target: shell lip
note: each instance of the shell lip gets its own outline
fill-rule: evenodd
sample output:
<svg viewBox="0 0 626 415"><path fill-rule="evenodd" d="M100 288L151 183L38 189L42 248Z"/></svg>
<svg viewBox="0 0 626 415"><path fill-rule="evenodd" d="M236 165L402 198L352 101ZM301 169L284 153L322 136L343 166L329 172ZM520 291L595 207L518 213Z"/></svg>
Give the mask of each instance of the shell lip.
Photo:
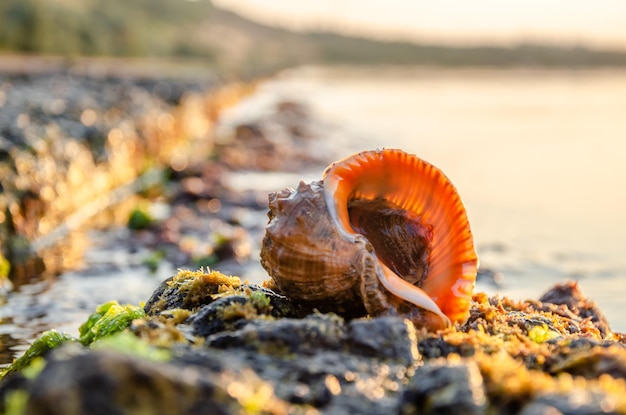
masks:
<svg viewBox="0 0 626 415"><path fill-rule="evenodd" d="M435 314L440 318L446 327L451 326L451 322L448 316L444 314L434 300L425 292L420 288L411 284L396 274L383 263L379 262L383 272L379 276L379 280L386 289L394 295L419 307Z"/></svg>

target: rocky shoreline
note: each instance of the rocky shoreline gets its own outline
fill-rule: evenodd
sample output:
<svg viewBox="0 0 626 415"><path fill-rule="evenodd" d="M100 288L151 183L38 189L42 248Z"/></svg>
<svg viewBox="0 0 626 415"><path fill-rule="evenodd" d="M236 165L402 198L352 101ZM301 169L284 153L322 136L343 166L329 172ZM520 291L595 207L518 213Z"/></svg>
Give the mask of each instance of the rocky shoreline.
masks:
<svg viewBox="0 0 626 415"><path fill-rule="evenodd" d="M626 354L623 334L613 333L594 303L583 296L575 282L556 286L536 301L518 302L477 293L473 298L470 317L466 324L435 332L419 331L407 320L397 317L343 317L333 313L319 313L266 287L250 284L218 272L182 271L162 283L143 308L108 304L98 309L82 327L80 339L49 331L7 370L0 386L3 410L8 413L49 414L138 413L165 414L235 413L248 414L375 414L386 413L411 414L587 414L626 413Z"/></svg>
<svg viewBox="0 0 626 415"><path fill-rule="evenodd" d="M6 68L0 74L0 170L2 174L0 202L0 242L3 254L11 263L11 280L18 285L75 267L80 261L82 239L74 244L72 232L80 228L99 228L125 222L130 211L142 201L135 195L161 185L170 171L207 159L213 149L214 125L222 110L232 105L252 90L250 85L225 83L209 71L199 72L196 78L159 76L150 72L123 76L120 69L56 62L39 68L37 59L25 59L25 63L14 71Z"/></svg>
<svg viewBox="0 0 626 415"><path fill-rule="evenodd" d="M52 327L74 327L101 301L107 301L106 292L119 301L138 301L146 296L164 272L183 267L217 266L225 272L254 277L257 282L263 279L257 255L265 221L267 191L250 190L236 191L229 184L232 173L259 174L272 170L295 172L313 165L317 171L329 162L316 156L317 128L303 105L282 100L261 117L218 127L223 112L255 90L255 83L227 83L218 81L210 72L196 78L132 71L130 76L121 69L56 64L27 60L21 67L0 70L0 150L5 152L0 164L2 174L0 200L0 316L1 324L0 368L22 353L41 332ZM125 290L103 289L108 279L125 283Z"/></svg>

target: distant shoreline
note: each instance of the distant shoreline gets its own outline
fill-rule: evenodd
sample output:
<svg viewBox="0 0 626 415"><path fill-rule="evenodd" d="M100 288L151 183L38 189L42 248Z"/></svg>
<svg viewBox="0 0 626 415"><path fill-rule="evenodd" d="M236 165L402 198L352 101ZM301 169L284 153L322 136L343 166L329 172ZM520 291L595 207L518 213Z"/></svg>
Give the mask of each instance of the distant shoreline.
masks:
<svg viewBox="0 0 626 415"><path fill-rule="evenodd" d="M626 71L626 66L553 66L519 65L508 66L492 65L472 65L462 66L411 64L388 64L342 63L297 64L273 71L261 76L251 77L231 72L217 66L209 60L201 58L151 57L97 57L27 54L0 54L0 74L18 74L39 75L55 73L65 73L96 78L147 79L156 80L164 79L202 82L207 81L213 82L220 81L250 80L275 76L292 71L303 73L309 72L313 74L328 73L339 76L345 74L352 77L356 74L366 76L372 73L406 77L436 73L440 74L469 73L491 75L498 73L515 71L524 74L551 73L602 72L613 73Z"/></svg>
<svg viewBox="0 0 626 415"><path fill-rule="evenodd" d="M0 54L0 73L23 74L46 74L58 72L67 72L79 75L101 78L110 77L133 78L192 80L214 79L226 75L221 73L208 60L200 58L150 57L97 57L27 54Z"/></svg>

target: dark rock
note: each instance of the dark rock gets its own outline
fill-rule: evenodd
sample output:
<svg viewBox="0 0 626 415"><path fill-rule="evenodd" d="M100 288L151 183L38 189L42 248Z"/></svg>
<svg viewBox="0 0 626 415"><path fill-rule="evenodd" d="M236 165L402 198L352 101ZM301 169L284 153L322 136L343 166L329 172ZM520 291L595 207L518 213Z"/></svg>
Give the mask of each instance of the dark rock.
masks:
<svg viewBox="0 0 626 415"><path fill-rule="evenodd" d="M216 299L216 295L220 292L221 287L227 287L231 289L233 294L241 285L239 278L226 276L217 272L204 273L204 272L181 271L176 275L165 280L155 291L145 305L144 309L148 315L156 315L165 310L180 309L184 309L194 311L205 305L212 303Z"/></svg>
<svg viewBox="0 0 626 415"><path fill-rule="evenodd" d="M588 379L596 378L602 375L609 375L615 378L619 378L626 379L626 350L621 346L611 346L612 350L605 347L597 346L599 347L587 348L580 350L573 348L566 351L557 350L562 356L556 363L550 366L550 372L555 374L563 372L566 372L576 376L582 376ZM618 348L622 350L614 350Z"/></svg>
<svg viewBox="0 0 626 415"><path fill-rule="evenodd" d="M234 347L243 347L250 350L255 350L265 353L282 355L287 353L314 354L320 349L341 350L345 343L346 335L346 330L343 320L337 316L324 314L310 315L303 319L293 319L267 320L259 319L252 321L241 329L233 332L219 333L207 338L207 346L224 349Z"/></svg>
<svg viewBox="0 0 626 415"><path fill-rule="evenodd" d="M29 380L25 376L18 372L16 373L12 373L4 377L0 383L0 413L5 414L7 411L7 400L13 392L19 391L27 389L29 385Z"/></svg>
<svg viewBox="0 0 626 415"><path fill-rule="evenodd" d="M225 307L237 305L243 306L249 302L248 296L234 295L219 299L207 305L201 307L199 311L191 316L187 322L192 326L194 335L204 337L226 330L228 323L234 329L238 329L248 321L242 315L237 318L225 319L223 311Z"/></svg>
<svg viewBox="0 0 626 415"><path fill-rule="evenodd" d="M615 407L615 402L608 398L605 394L590 390L584 389L579 389L565 394L546 394L539 397L532 401L529 411L536 405L544 408L542 414L585 415L593 415L624 414ZM549 408L553 408L556 412L550 412Z"/></svg>
<svg viewBox="0 0 626 415"><path fill-rule="evenodd" d="M412 414L463 415L476 415L485 413L486 405L486 400L482 377L477 365L469 360L453 362L443 359L428 362L418 368L401 395L400 402L400 413L404 415Z"/></svg>
<svg viewBox="0 0 626 415"><path fill-rule="evenodd" d="M451 344L440 338L436 337L429 337L419 340L418 346L418 350L422 357L426 359L445 357L451 354L457 354L464 357L472 356L475 352L475 347L471 344L463 343L456 345Z"/></svg>
<svg viewBox="0 0 626 415"><path fill-rule="evenodd" d="M382 359L390 359L399 362L408 366L414 363L419 356L416 344L415 327L406 320L396 317L381 317L374 319L360 319L351 321L348 328L349 342L351 351L368 356L375 356Z"/></svg>
<svg viewBox="0 0 626 415"><path fill-rule="evenodd" d="M199 310L189 318L188 323L192 326L194 335L205 337L226 330L239 330L252 318L262 315L266 315L274 317L296 317L301 315L299 307L295 306L285 297L275 293L269 289L255 285L244 284L239 290L245 294L235 294L220 298L208 304L201 306ZM260 298L262 300L254 300Z"/></svg>
<svg viewBox="0 0 626 415"><path fill-rule="evenodd" d="M318 374L318 375L304 377L292 386L287 397L287 401L297 404L306 404L318 407L322 407L328 405L336 392L341 390L339 382L333 375Z"/></svg>
<svg viewBox="0 0 626 415"><path fill-rule="evenodd" d="M161 283L145 304L144 309L148 315L156 314L164 310L169 310L177 308L187 309L188 299L186 293L180 291L172 282L175 277L172 276ZM202 304L194 304L198 306ZM211 298L208 295L207 298Z"/></svg>
<svg viewBox="0 0 626 415"><path fill-rule="evenodd" d="M214 272L209 273L182 271L161 286L146 306L149 316L133 320L125 337L137 343L124 343L124 337L115 339L118 349L147 350L131 358L118 352L65 347L54 349L40 375L11 374L0 387L0 397L9 397L16 391L26 391L28 413L41 414L72 413L251 413L386 414L513 414L534 415L621 413L626 406L626 349L622 337L613 333L602 334L590 317L582 318L578 313L587 300L581 297L573 307L533 301L522 302L479 294L473 295L469 323L434 332L416 331L411 322L398 317L348 319L333 313L310 312L268 288L241 283L239 279ZM146 361L154 349L166 348L167 362Z"/></svg>
<svg viewBox="0 0 626 415"><path fill-rule="evenodd" d="M582 318L591 318L591 320L604 337L611 332L607 319L594 302L585 297L577 283L572 281L565 283L556 285L542 296L539 300L540 302L565 305L573 312Z"/></svg>
<svg viewBox="0 0 626 415"><path fill-rule="evenodd" d="M270 315L276 317L298 317L304 315L302 308L285 297L267 288L252 284L242 284L239 278L226 276L218 272L205 273L201 272L182 271L177 275L166 279L154 292L145 305L144 309L148 315L157 315L165 310L182 309L194 311L194 329L201 335L207 335L222 329L201 326L203 321L209 322L218 318L223 319L222 311L226 306L238 303L242 306L249 303L255 313ZM223 293L219 290L231 290ZM255 315L242 317L255 317Z"/></svg>
<svg viewBox="0 0 626 415"><path fill-rule="evenodd" d="M207 337L206 348L177 348L176 360L185 365L197 365L219 372L229 369L239 371L249 368L273 385L277 397L295 405L310 405L330 414L377 414L392 412L397 404L397 394L401 383L405 382L417 358L415 334L413 328L404 319L388 317L358 320L347 323L336 315L313 314L302 319L270 319L258 318L237 329L231 328Z"/></svg>
<svg viewBox="0 0 626 415"><path fill-rule="evenodd" d="M160 414L224 414L241 413L247 395L253 396L256 388L267 388L266 384L250 372L236 373L227 371L217 374L196 366L181 367L173 364L152 362L112 352L92 351L77 353L72 356L53 356L41 373L28 388L29 396L25 412L32 415L111 414L141 413ZM274 397L270 388L264 391L267 407L259 410L269 412L272 407L278 408L283 404Z"/></svg>
<svg viewBox="0 0 626 415"><path fill-rule="evenodd" d="M525 406L519 415L563 415L563 413L554 407L541 403L537 402L533 402Z"/></svg>

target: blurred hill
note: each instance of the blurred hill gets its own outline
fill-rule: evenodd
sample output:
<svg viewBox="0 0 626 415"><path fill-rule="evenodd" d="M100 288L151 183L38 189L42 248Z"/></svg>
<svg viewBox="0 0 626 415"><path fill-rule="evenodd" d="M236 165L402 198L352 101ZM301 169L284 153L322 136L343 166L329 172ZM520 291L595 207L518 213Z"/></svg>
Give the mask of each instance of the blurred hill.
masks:
<svg viewBox="0 0 626 415"><path fill-rule="evenodd" d="M127 2L106 0L3 0L0 4L0 52L57 55L72 57L83 56L171 57L204 59L220 70L250 76L300 64L406 64L460 66L501 66L586 67L626 66L626 52L602 51L576 47L565 47L525 44L510 48L490 46L478 47L458 47L400 42L387 42L328 33L296 33L259 24L215 7L207 0L188 1L176 0L135 0Z"/></svg>

